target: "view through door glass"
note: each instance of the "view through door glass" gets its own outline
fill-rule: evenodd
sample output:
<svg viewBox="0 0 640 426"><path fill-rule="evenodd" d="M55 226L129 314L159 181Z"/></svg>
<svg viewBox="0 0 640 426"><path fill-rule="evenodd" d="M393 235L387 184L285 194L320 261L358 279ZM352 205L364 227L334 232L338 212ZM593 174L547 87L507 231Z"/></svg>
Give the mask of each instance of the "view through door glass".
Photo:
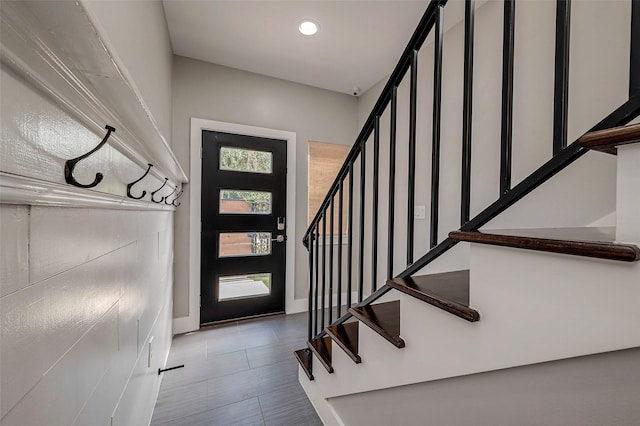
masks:
<svg viewBox="0 0 640 426"><path fill-rule="evenodd" d="M201 324L279 312L284 312L285 288L286 141L208 131L203 131L202 164L202 184L201 283Z"/></svg>

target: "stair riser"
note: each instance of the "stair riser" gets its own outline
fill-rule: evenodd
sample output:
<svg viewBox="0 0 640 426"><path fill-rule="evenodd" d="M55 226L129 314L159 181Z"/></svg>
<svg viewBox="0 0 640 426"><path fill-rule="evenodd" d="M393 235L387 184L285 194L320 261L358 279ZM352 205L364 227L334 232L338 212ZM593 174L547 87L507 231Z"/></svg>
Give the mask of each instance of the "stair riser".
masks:
<svg viewBox="0 0 640 426"><path fill-rule="evenodd" d="M640 208L640 191L638 187L640 183L640 144L618 147L617 190L617 217L616 240L631 243L640 244L640 220L639 216Z"/></svg>
<svg viewBox="0 0 640 426"><path fill-rule="evenodd" d="M524 364L640 346L640 328L638 324L638 304L640 300L640 267L639 263L623 264L617 262L472 244L470 302L482 312L482 324L492 331L484 339L501 349L496 351L506 365L513 363Z"/></svg>

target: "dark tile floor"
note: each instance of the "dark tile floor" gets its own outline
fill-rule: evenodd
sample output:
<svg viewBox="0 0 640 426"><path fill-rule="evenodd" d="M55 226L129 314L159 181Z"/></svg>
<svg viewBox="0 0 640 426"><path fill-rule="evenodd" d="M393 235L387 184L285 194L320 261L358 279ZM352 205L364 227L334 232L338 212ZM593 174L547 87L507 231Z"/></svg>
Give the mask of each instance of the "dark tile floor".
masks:
<svg viewBox="0 0 640 426"><path fill-rule="evenodd" d="M290 315L282 315L230 323L175 337L170 352L167 366L185 364L184 368L164 373L151 424L156 426L173 425L187 426L202 425L297 425L323 425L298 381L298 364L293 355L293 351L304 347L306 340L306 313Z"/></svg>

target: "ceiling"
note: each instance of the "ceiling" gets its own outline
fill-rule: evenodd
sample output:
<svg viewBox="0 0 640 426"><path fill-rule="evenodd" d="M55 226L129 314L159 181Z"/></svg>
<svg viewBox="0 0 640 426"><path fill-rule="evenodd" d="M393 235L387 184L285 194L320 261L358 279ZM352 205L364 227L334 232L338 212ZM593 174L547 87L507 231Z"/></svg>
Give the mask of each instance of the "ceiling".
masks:
<svg viewBox="0 0 640 426"><path fill-rule="evenodd" d="M351 93L355 86L364 92L391 72L426 8L427 1L388 0L384 1L348 0L336 1L278 1L164 0L164 6L174 54L339 92ZM302 19L312 19L319 23L320 29L315 36L304 36L296 29Z"/></svg>

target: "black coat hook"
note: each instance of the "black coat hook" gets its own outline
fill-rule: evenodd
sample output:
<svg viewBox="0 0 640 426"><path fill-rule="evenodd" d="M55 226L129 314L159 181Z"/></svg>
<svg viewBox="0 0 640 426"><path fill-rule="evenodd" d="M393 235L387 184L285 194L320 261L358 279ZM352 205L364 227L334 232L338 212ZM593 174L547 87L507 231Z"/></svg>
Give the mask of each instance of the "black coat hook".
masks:
<svg viewBox="0 0 640 426"><path fill-rule="evenodd" d="M176 201L182 196L184 191L181 189L180 191L174 199L171 204L175 206L175 207L179 207L181 204L182 203L175 204Z"/></svg>
<svg viewBox="0 0 640 426"><path fill-rule="evenodd" d="M168 179L166 177L161 187L151 193L151 201L155 203L160 203L164 200L163 196L160 200L155 200L154 195L164 188L167 183Z"/></svg>
<svg viewBox="0 0 640 426"><path fill-rule="evenodd" d="M143 198L146 194L146 190L143 190L141 195L138 197L132 195L131 193L131 189L135 184L139 182L147 176L153 166L151 163L148 163L148 167L144 174L138 179L131 183L127 184L127 196L130 198L135 199L139 199Z"/></svg>
<svg viewBox="0 0 640 426"><path fill-rule="evenodd" d="M175 193L178 187L177 188L177 184L176 186L171 193L170 192L167 196L163 197L163 200L166 205L171 205L171 203L167 202L168 198L173 194Z"/></svg>
<svg viewBox="0 0 640 426"><path fill-rule="evenodd" d="M65 181L69 184L83 188L91 188L97 186L103 178L103 174L99 172L97 173L93 182L89 184L81 184L73 177L73 171L77 163L93 154L98 150L106 143L112 132L115 132L115 128L108 125L104 127L107 131L105 136L99 144L94 149L79 157L72 159L66 161L64 170L65 176Z"/></svg>

